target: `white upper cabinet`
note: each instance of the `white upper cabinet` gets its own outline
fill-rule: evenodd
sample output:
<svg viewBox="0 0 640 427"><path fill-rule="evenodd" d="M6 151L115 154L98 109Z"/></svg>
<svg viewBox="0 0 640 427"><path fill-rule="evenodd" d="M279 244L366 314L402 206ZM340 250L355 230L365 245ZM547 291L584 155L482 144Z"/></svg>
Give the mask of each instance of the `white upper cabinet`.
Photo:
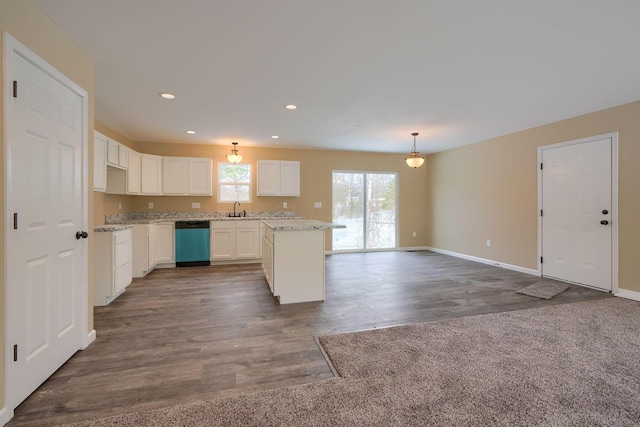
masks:
<svg viewBox="0 0 640 427"><path fill-rule="evenodd" d="M117 167L118 165L119 156L118 147L118 143L115 141L107 138L107 163L108 165Z"/></svg>
<svg viewBox="0 0 640 427"><path fill-rule="evenodd" d="M300 161L258 160L257 187L257 196L300 196Z"/></svg>
<svg viewBox="0 0 640 427"><path fill-rule="evenodd" d="M162 195L162 157L148 154L141 154L141 194L146 195Z"/></svg>
<svg viewBox="0 0 640 427"><path fill-rule="evenodd" d="M163 157L163 194L168 195L187 195L208 196L212 196L212 160L208 158Z"/></svg>
<svg viewBox="0 0 640 427"><path fill-rule="evenodd" d="M128 165L128 148L114 140L113 140L102 135L107 141L107 165L127 170Z"/></svg>
<svg viewBox="0 0 640 427"><path fill-rule="evenodd" d="M99 132L95 132L94 141L94 191L101 191L109 194L154 195L173 195L212 196L212 158L164 157L155 155L139 153L110 139Z"/></svg>
<svg viewBox="0 0 640 427"><path fill-rule="evenodd" d="M162 180L162 193L166 195L183 195L187 194L188 188L188 161L186 158L178 157L162 157L162 164L163 169Z"/></svg>
<svg viewBox="0 0 640 427"><path fill-rule="evenodd" d="M189 185L188 190L188 194L193 195L212 196L212 159L208 158L191 158L187 161L189 165L188 172L189 179L188 180Z"/></svg>
<svg viewBox="0 0 640 427"><path fill-rule="evenodd" d="M126 146L119 144L118 149L118 166L122 168L126 169L128 168L129 160L129 150Z"/></svg>
<svg viewBox="0 0 640 427"><path fill-rule="evenodd" d="M106 165L107 147L107 138L103 135L95 131L94 136L94 191L105 192L107 184L107 169Z"/></svg>
<svg viewBox="0 0 640 427"><path fill-rule="evenodd" d="M281 161L281 179L280 184L281 196L300 196L300 161Z"/></svg>
<svg viewBox="0 0 640 427"><path fill-rule="evenodd" d="M129 150L128 168L126 175L126 194L140 194L141 188L140 189L141 173L141 155L137 151Z"/></svg>

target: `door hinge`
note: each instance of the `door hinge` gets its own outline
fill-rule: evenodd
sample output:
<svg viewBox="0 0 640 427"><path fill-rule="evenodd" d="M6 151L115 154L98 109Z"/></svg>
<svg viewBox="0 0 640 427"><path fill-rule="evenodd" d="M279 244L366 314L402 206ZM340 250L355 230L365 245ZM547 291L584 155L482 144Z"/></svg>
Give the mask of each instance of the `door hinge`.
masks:
<svg viewBox="0 0 640 427"><path fill-rule="evenodd" d="M13 350L13 360L14 362L18 360L18 346L16 345L14 345Z"/></svg>
<svg viewBox="0 0 640 427"><path fill-rule="evenodd" d="M15 213L13 215L13 229L18 229L18 215L19 214Z"/></svg>
<svg viewBox="0 0 640 427"><path fill-rule="evenodd" d="M543 263L543 257L540 257L540 263Z"/></svg>
<svg viewBox="0 0 640 427"><path fill-rule="evenodd" d="M540 163L540 170L543 170L543 163Z"/></svg>
<svg viewBox="0 0 640 427"><path fill-rule="evenodd" d="M17 90L18 84L17 86L17 81L13 81L13 97L16 98L17 98Z"/></svg>

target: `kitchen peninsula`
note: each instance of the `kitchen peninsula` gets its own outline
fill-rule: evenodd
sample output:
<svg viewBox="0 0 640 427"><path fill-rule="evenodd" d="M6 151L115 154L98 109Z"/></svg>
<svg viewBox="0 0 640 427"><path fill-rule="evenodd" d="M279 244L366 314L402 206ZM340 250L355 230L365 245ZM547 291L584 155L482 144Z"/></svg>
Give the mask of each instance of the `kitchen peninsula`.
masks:
<svg viewBox="0 0 640 427"><path fill-rule="evenodd" d="M325 233L326 229L345 228L347 226L313 220L302 220L298 219L286 220L270 219L262 221L262 266L271 291L281 304L315 301L323 301L325 297Z"/></svg>

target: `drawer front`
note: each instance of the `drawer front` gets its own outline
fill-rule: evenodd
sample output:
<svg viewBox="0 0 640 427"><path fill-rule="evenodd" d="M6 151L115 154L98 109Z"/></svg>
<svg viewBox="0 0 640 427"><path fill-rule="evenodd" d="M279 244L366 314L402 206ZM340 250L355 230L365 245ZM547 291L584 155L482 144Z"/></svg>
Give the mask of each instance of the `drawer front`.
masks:
<svg viewBox="0 0 640 427"><path fill-rule="evenodd" d="M114 294L118 293L132 282L132 262L129 262L116 268L114 278Z"/></svg>
<svg viewBox="0 0 640 427"><path fill-rule="evenodd" d="M121 230L113 233L114 235L114 243L117 245L124 242L131 241L132 237L132 233L130 228L125 230Z"/></svg>
<svg viewBox="0 0 640 427"><path fill-rule="evenodd" d="M236 229L259 229L260 223L260 221L256 220L236 220L235 223Z"/></svg>
<svg viewBox="0 0 640 427"><path fill-rule="evenodd" d="M132 244L130 240L125 242L115 245L114 256L114 267L117 268L123 265L132 261Z"/></svg>
<svg viewBox="0 0 640 427"><path fill-rule="evenodd" d="M215 229L231 229L235 228L235 221L233 220L219 220L215 221L210 221L210 228Z"/></svg>

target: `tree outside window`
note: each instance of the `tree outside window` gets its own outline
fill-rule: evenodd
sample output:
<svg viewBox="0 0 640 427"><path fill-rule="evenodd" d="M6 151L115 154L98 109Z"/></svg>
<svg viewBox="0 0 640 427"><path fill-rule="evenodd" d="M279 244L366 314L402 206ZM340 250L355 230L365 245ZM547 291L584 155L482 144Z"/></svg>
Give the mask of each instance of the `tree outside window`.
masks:
<svg viewBox="0 0 640 427"><path fill-rule="evenodd" d="M218 163L218 202L251 202L251 164L246 164Z"/></svg>

